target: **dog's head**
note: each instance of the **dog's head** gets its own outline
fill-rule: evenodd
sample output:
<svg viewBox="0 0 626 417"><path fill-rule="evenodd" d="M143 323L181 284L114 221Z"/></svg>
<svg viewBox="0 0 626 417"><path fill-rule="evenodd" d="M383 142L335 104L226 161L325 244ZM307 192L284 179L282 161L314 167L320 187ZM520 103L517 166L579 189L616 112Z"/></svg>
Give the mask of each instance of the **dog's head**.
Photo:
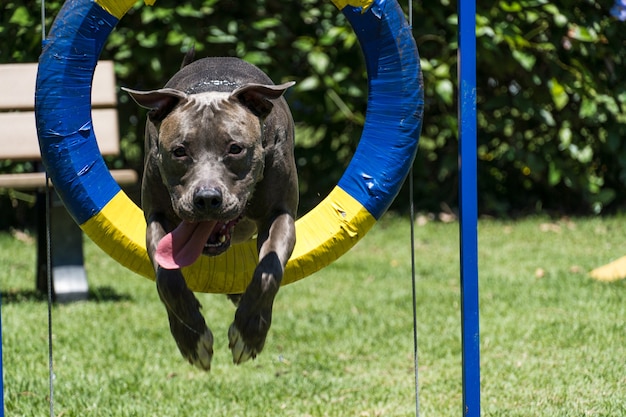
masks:
<svg viewBox="0 0 626 417"><path fill-rule="evenodd" d="M254 190L254 186L262 179L264 166L263 120L273 108L271 100L279 98L292 83L280 85L246 84L230 93L210 92L189 95L183 92L168 88L144 92L125 89L140 106L150 109L149 118L158 131L156 155L162 179L170 194L173 210L183 220L227 220L241 215Z"/></svg>

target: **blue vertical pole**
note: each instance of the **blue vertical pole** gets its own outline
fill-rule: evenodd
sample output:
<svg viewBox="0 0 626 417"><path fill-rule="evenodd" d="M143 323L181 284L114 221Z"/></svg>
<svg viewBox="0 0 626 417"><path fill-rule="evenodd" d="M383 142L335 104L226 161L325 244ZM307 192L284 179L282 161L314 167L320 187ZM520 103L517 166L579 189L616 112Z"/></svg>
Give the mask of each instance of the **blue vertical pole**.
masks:
<svg viewBox="0 0 626 417"><path fill-rule="evenodd" d="M459 187L460 207L461 302L462 343L463 417L480 417L480 361L479 338L478 264L477 219L477 135L476 94L476 0L460 0L458 4L459 22L458 38L459 42L458 68L459 72L459 157L460 183Z"/></svg>

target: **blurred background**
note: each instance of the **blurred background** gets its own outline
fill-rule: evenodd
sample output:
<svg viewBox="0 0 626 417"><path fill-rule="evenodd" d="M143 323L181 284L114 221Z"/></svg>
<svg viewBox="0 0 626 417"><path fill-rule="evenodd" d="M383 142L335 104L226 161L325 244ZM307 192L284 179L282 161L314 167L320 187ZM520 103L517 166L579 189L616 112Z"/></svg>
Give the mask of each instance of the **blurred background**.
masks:
<svg viewBox="0 0 626 417"><path fill-rule="evenodd" d="M478 167L479 211L482 216L513 217L540 212L557 215L586 215L615 213L626 208L626 56L625 23L611 14L613 0L523 0L486 2L477 5ZM229 0L159 1L151 8L140 2L126 14L108 40L100 59L114 60L117 79L122 156L107 160L111 167L142 170L144 114L119 88L123 86L140 89L159 88L179 69L184 53L194 45L197 56L237 56L259 66L277 83L293 80L298 84L286 95L297 123L296 152L300 181L301 214L315 206L333 187L345 169L359 140L367 106L367 76L360 48L351 27L330 1L314 0L287 1L263 0L236 2ZM423 131L413 173L416 211L455 215L458 206L457 131L457 30L456 1L413 1L413 31L420 54L424 78L426 102ZM41 4L34 0L3 0L0 10L0 62L36 62L41 51ZM34 225L33 196L5 189L0 196L0 228L29 228ZM0 160L0 173L33 171L32 163ZM49 29L63 2L46 0L45 28ZM408 210L408 192L406 184L391 209L401 212ZM128 192L137 200L136 189ZM400 2L406 11L409 4Z"/></svg>

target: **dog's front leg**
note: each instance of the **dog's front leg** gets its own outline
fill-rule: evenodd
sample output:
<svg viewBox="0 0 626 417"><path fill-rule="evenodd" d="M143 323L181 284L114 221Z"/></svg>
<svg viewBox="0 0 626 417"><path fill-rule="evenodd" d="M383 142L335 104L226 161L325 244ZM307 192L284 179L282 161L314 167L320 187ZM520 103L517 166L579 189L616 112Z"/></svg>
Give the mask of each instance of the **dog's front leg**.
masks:
<svg viewBox="0 0 626 417"><path fill-rule="evenodd" d="M193 365L204 370L210 370L213 353L213 336L200 312L201 305L187 285L182 274L179 269L170 270L162 268L153 260L156 273L156 284L159 296L166 308L168 315L171 333L183 357ZM152 216L148 222L147 237L147 245L149 254L152 260L159 241L165 234L164 221L156 216Z"/></svg>
<svg viewBox="0 0 626 417"><path fill-rule="evenodd" d="M293 250L295 243L295 228L294 215L283 212L261 229L257 239L259 247L259 261L251 281L242 297L235 315L235 319L229 330L229 345L231 349L234 363L238 364L253 358L262 351L271 324L273 301L279 289L285 266Z"/></svg>

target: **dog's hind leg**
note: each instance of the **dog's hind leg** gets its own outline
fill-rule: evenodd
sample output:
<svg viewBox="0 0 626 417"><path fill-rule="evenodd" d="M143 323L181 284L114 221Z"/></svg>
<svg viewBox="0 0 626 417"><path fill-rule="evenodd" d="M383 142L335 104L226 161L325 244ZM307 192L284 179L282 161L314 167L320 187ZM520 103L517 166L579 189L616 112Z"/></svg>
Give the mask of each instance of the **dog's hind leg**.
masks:
<svg viewBox="0 0 626 417"><path fill-rule="evenodd" d="M227 294L227 298L236 306L238 306L240 302L243 295L243 294L239 293L241 294Z"/></svg>

